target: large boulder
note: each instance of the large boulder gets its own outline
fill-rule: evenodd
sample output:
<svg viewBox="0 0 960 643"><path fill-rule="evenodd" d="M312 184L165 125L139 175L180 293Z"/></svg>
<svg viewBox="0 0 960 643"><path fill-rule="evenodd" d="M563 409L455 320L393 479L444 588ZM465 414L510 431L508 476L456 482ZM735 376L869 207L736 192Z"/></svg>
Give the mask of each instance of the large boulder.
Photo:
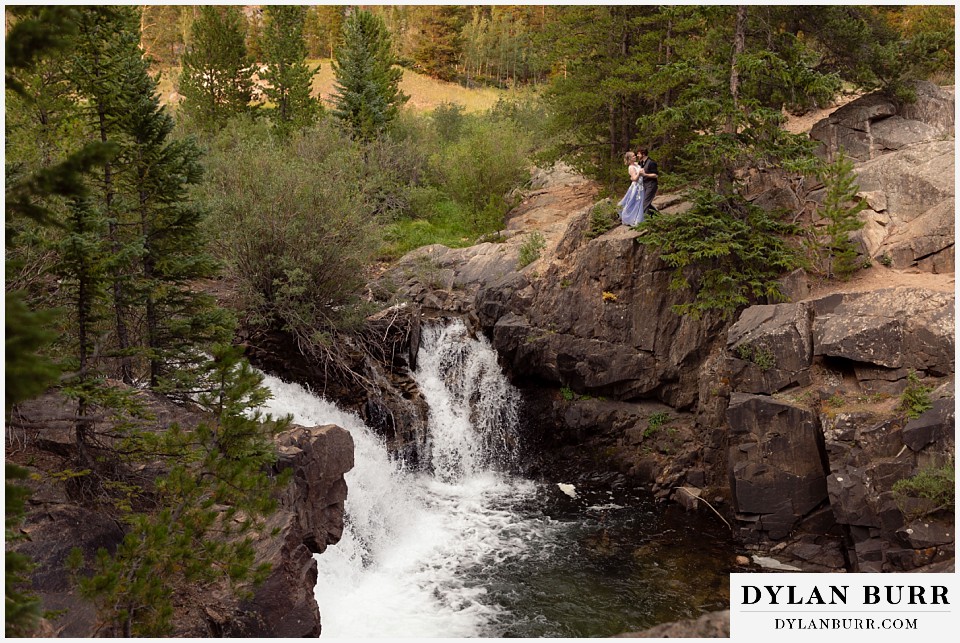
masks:
<svg viewBox="0 0 960 643"><path fill-rule="evenodd" d="M886 369L913 369L942 377L954 371L954 295L921 289L898 287L849 296L830 313L816 316L813 323L814 355L845 359Z"/></svg>
<svg viewBox="0 0 960 643"><path fill-rule="evenodd" d="M732 393L726 419L730 427L729 473L734 505L741 519L753 523L752 536L763 534L774 540L784 538L809 514L827 499L827 494L820 428L817 416L809 410L768 396Z"/></svg>
<svg viewBox="0 0 960 643"><path fill-rule="evenodd" d="M908 104L899 103L894 99L879 93L871 93L841 107L819 122L811 129L810 137L823 143L821 153L829 158L842 147L848 156L858 161L866 161L891 151L953 135L954 127L954 95L930 82L922 81L914 84L917 97L915 102Z"/></svg>
<svg viewBox="0 0 960 643"><path fill-rule="evenodd" d="M677 408L692 406L696 400L698 370L721 323L712 315L700 320L677 316L671 308L688 296L670 289L670 273L655 253L636 243L637 232L622 226L590 241L583 236L583 222L590 212L584 211L570 224L558 247L566 249L565 259L543 267L522 295L512 290L510 309L501 305L506 298L497 282L478 291L477 308L502 313L502 317L484 316L485 325L493 324L493 345L512 371L583 391L623 399L654 397Z"/></svg>
<svg viewBox="0 0 960 643"><path fill-rule="evenodd" d="M338 543L343 531L344 503L348 492L343 475L354 466L354 444L349 432L334 425L307 428L298 427L278 435L279 459L275 466L277 473L292 468L291 482L280 496L280 509L268 521L262 533L276 535L256 541L257 563L270 563L271 571L265 582L256 588L253 595L231 610L208 606L205 612L210 629L224 636L300 638L319 636L321 631L320 613L314 594L317 578L317 566L313 555L322 553L331 544Z"/></svg>
<svg viewBox="0 0 960 643"><path fill-rule="evenodd" d="M806 303L792 304L760 305L747 308L727 332L728 367L736 390L749 393L771 394L793 385L807 386L810 382L809 368L812 362L813 352L811 326L814 310Z"/></svg>

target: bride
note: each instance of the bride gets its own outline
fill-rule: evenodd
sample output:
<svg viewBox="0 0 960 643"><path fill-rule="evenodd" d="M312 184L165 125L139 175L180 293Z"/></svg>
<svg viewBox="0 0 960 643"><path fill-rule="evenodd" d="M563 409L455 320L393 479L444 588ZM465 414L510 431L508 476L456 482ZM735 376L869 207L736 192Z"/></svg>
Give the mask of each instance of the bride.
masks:
<svg viewBox="0 0 960 643"><path fill-rule="evenodd" d="M618 203L621 222L628 226L635 226L643 220L643 184L639 179L641 175L641 169L636 160L636 155L632 152L627 152L624 156L624 164L627 165L631 181L631 185L622 199Z"/></svg>

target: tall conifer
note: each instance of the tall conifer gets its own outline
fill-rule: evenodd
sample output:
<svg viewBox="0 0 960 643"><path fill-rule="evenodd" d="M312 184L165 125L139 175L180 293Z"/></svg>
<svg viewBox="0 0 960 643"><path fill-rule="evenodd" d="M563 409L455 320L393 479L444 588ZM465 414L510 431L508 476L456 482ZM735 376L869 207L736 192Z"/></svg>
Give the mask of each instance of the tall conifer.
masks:
<svg viewBox="0 0 960 643"><path fill-rule="evenodd" d="M184 96L183 109L205 127L220 127L231 117L249 110L253 86L252 77L253 73L252 62L246 50L243 15L237 7L225 7L203 6L192 25L190 42L182 58L182 70L179 83L179 92Z"/></svg>
<svg viewBox="0 0 960 643"><path fill-rule="evenodd" d="M332 64L336 78L334 102L334 115L347 123L356 137L366 140L372 140L399 114L399 108L410 98L399 90L399 83L402 76L402 70L394 66L395 61L391 48L391 39L382 19L366 11L357 11L349 16L344 25L344 43L337 51Z"/></svg>
<svg viewBox="0 0 960 643"><path fill-rule="evenodd" d="M308 125L315 120L321 109L319 101L311 96L311 82L319 67L311 69L305 62L307 50L304 38L304 27L307 10L305 6L269 6L266 10L266 23L263 36L264 60L267 68L261 76L269 85L263 90L268 99L275 104L270 114L276 128L283 132Z"/></svg>

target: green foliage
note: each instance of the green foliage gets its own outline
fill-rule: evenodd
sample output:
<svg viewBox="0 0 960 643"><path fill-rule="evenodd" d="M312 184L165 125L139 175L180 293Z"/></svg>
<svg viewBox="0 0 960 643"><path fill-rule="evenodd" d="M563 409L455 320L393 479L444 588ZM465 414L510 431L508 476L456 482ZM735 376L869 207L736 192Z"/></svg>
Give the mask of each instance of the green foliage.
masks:
<svg viewBox="0 0 960 643"><path fill-rule="evenodd" d="M431 115L431 119L434 131L441 141L448 142L455 141L460 138L465 125L464 107L455 103L443 103L434 109Z"/></svg>
<svg viewBox="0 0 960 643"><path fill-rule="evenodd" d="M461 33L466 17L466 7L453 5L423 6L420 21L422 33L418 45L413 52L413 58L418 69L428 75L444 80L452 80L455 67L462 54L462 44Z"/></svg>
<svg viewBox="0 0 960 643"><path fill-rule="evenodd" d="M474 228L482 233L502 228L504 215L511 204L507 199L509 191L528 179L527 160L529 145L527 137L509 122L486 121L474 120L459 140L443 146L431 159L430 165L434 182L460 204L468 208L471 213Z"/></svg>
<svg viewBox="0 0 960 643"><path fill-rule="evenodd" d="M593 239L598 237L618 225L619 219L618 213L615 205L608 198L594 205L591 210L590 215L590 226L585 233L586 239Z"/></svg>
<svg viewBox="0 0 960 643"><path fill-rule="evenodd" d="M907 376L908 383L901 397L901 400L898 408L902 411L904 411L909 419L915 419L919 417L926 411L933 407L929 394L933 389L924 385L915 371L911 371Z"/></svg>
<svg viewBox="0 0 960 643"><path fill-rule="evenodd" d="M237 283L241 313L249 327L290 331L304 351L323 350L322 332L343 327L350 319L358 288L364 281L364 269L379 243L380 228L363 180L366 171L361 148L344 135L329 119L293 134L289 140L276 138L262 125L243 120L232 123L212 142L207 164L209 177L197 194L211 211L208 230L217 237L216 251L230 278Z"/></svg>
<svg viewBox="0 0 960 643"><path fill-rule="evenodd" d="M178 91L184 98L182 109L205 129L219 128L231 117L248 111L252 95L253 61L248 57L245 42L243 16L238 7L201 6L191 29L190 45L182 57L182 68Z"/></svg>
<svg viewBox="0 0 960 643"><path fill-rule="evenodd" d="M651 218L643 223L648 234L637 238L637 242L659 250L661 259L675 270L670 288L691 290L692 300L674 307L678 314L698 317L713 309L730 318L737 309L763 297L779 300L784 299L777 279L781 274L797 267L801 261L797 252L784 238L796 233L795 226L783 222L773 215L737 197L725 197L703 190L690 193L692 207L684 213Z"/></svg>
<svg viewBox="0 0 960 643"><path fill-rule="evenodd" d="M835 276L846 279L862 265L857 260L858 253L848 233L861 229L866 224L858 216L867 206L863 200L856 199L859 189L853 169L853 164L845 155L842 148L833 162L825 166L819 176L825 185L825 195L822 203L818 209L818 215L827 221L821 236L820 242L826 252L823 269L828 276Z"/></svg>
<svg viewBox="0 0 960 643"><path fill-rule="evenodd" d="M5 603L4 616L6 637L23 637L31 634L40 616L40 602L32 592L23 587L29 583L28 575L34 566L29 558L8 548L5 552ZM25 502L30 494L26 488L11 481L27 479L27 470L11 464L5 464L5 540L7 546L22 538L19 528L25 514Z"/></svg>
<svg viewBox="0 0 960 643"><path fill-rule="evenodd" d="M841 408L847 403L844 397L841 393L837 392L830 397L825 401L828 405L834 408Z"/></svg>
<svg viewBox="0 0 960 643"><path fill-rule="evenodd" d="M568 402L576 400L578 396L573 390L568 387L562 387L560 390L560 394L563 399Z"/></svg>
<svg viewBox="0 0 960 643"><path fill-rule="evenodd" d="M339 44L342 34L344 18L344 7L332 5L315 5L308 8L304 25L304 37L307 49L307 53L310 58L333 58L335 47Z"/></svg>
<svg viewBox="0 0 960 643"><path fill-rule="evenodd" d="M275 477L268 472L277 459L272 436L287 427L289 420L274 421L255 410L269 395L260 385L262 378L241 358L241 350L220 344L212 349L213 357L202 376L210 388L197 400L217 418L188 432L175 425L159 435L145 434L139 437L148 452L175 454L166 473L155 481L155 495L160 508L151 514L131 513L126 516L127 534L113 555L99 549L92 576L79 578L81 593L95 604L109 634L121 636L162 636L171 634L172 599L182 583L209 583L223 578L238 589L247 584L262 582L270 568L265 565L255 565L252 534L264 526L264 520L276 507L275 492L289 481L289 472Z"/></svg>
<svg viewBox="0 0 960 643"><path fill-rule="evenodd" d="M892 488L895 500L907 519L912 520L942 510L952 511L955 505L955 463L952 459L941 466L930 466L922 468L915 476L897 481Z"/></svg>
<svg viewBox="0 0 960 643"><path fill-rule="evenodd" d="M319 101L311 96L312 79L320 67L311 69L305 62L307 50L303 35L307 10L305 6L288 6L270 5L265 9L266 21L263 37L264 59L266 70L260 75L268 84L263 93L275 105L269 115L278 130L283 134L308 125L315 121L322 109Z"/></svg>
<svg viewBox="0 0 960 643"><path fill-rule="evenodd" d="M347 124L358 139L371 140L377 137L398 114L400 108L409 98L398 89L402 71L394 66L395 60L391 48L391 40L382 19L367 11L360 10L352 13L344 24L343 38L344 44L337 49L332 64L336 78L333 114Z"/></svg>
<svg viewBox="0 0 960 643"><path fill-rule="evenodd" d="M542 251L546 245L545 239L541 233L536 231L527 235L519 250L518 267L523 268L537 260L540 256Z"/></svg>
<svg viewBox="0 0 960 643"><path fill-rule="evenodd" d="M765 371L775 366L775 357L772 351L765 347L761 346L754 346L747 344L740 344L737 348L736 354L740 359L752 362Z"/></svg>
<svg viewBox="0 0 960 643"><path fill-rule="evenodd" d="M644 437L649 437L659 430L661 426L662 426L669 422L670 416L668 412L655 412L648 417L648 425L644 432Z"/></svg>

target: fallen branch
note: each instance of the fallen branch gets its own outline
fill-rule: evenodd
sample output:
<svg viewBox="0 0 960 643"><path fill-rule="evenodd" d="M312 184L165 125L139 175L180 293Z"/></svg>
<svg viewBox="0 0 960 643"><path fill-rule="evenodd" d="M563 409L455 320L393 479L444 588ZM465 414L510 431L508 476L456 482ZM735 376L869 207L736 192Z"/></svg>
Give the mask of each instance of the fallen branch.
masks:
<svg viewBox="0 0 960 643"><path fill-rule="evenodd" d="M694 496L684 487L674 487L674 489L678 489L683 491L689 495L697 500L704 502L728 527L733 534L734 530L730 524L710 503L703 498L699 496Z"/></svg>

